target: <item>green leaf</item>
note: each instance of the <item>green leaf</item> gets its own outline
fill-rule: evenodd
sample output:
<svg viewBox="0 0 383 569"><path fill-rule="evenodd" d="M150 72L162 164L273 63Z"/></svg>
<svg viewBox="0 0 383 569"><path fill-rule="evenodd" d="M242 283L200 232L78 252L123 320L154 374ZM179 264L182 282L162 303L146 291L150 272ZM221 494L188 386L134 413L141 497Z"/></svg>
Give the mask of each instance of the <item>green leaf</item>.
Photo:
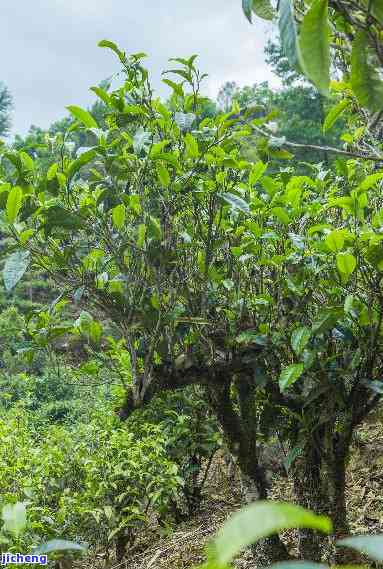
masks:
<svg viewBox="0 0 383 569"><path fill-rule="evenodd" d="M304 366L303 362L298 364L292 364L282 370L279 379L279 385L282 392L288 387L297 381L302 374L304 370Z"/></svg>
<svg viewBox="0 0 383 569"><path fill-rule="evenodd" d="M112 216L113 224L116 229L120 229L124 226L126 215L126 210L124 204L118 204L112 211Z"/></svg>
<svg viewBox="0 0 383 569"><path fill-rule="evenodd" d="M169 145L170 140L165 139L152 145L152 146L150 150L150 157L153 158L157 157L163 151L165 147Z"/></svg>
<svg viewBox="0 0 383 569"><path fill-rule="evenodd" d="M99 47L111 49L119 58L122 63L126 62L126 57L124 53L125 52L122 52L114 42L107 40L101 40L98 44Z"/></svg>
<svg viewBox="0 0 383 569"><path fill-rule="evenodd" d="M293 331L291 338L291 344L294 351L297 355L300 355L307 344L310 338L311 334L311 330L307 327L301 327Z"/></svg>
<svg viewBox="0 0 383 569"><path fill-rule="evenodd" d="M344 244L344 237L341 231L335 230L334 230L326 236L325 242L329 249L333 252L337 252L341 250L343 248Z"/></svg>
<svg viewBox="0 0 383 569"><path fill-rule="evenodd" d="M137 231L137 246L141 248L145 244L145 240L147 228L145 224L139 224Z"/></svg>
<svg viewBox="0 0 383 569"><path fill-rule="evenodd" d="M2 509L2 519L4 523L3 527L5 531L13 534L16 536L20 535L27 525L26 510L25 504L20 502L15 503L17 504L5 504Z"/></svg>
<svg viewBox="0 0 383 569"><path fill-rule="evenodd" d="M51 206L44 214L45 218L45 229L46 235L49 235L54 227L59 227L63 229L72 230L80 229L83 225L82 219L77 215L62 207L62 206Z"/></svg>
<svg viewBox="0 0 383 569"><path fill-rule="evenodd" d="M333 328L341 315L341 311L335 307L334 309L330 309L324 310L312 324L312 333L319 334L323 333Z"/></svg>
<svg viewBox="0 0 383 569"><path fill-rule="evenodd" d="M35 230L31 228L23 231L19 234L20 243L23 245L25 245L33 234L35 233Z"/></svg>
<svg viewBox="0 0 383 569"><path fill-rule="evenodd" d="M13 187L8 196L6 204L6 211L7 219L10 223L14 223L17 217L21 207L22 203L23 195L23 190L18 186Z"/></svg>
<svg viewBox="0 0 383 569"><path fill-rule="evenodd" d="M158 178L160 183L163 188L167 188L169 186L170 182L170 177L169 173L167 169L162 163L158 163L157 166L157 172Z"/></svg>
<svg viewBox="0 0 383 569"><path fill-rule="evenodd" d="M163 74L171 73L174 74L178 75L184 79L189 83L192 85L193 84L193 80L191 72L183 69L169 69L171 70L164 71Z"/></svg>
<svg viewBox="0 0 383 569"><path fill-rule="evenodd" d="M380 24L383 25L383 1L381 0L361 0L361 2L364 6L366 9L370 7L370 13L373 17L377 19Z"/></svg>
<svg viewBox="0 0 383 569"><path fill-rule="evenodd" d="M159 298L157 294L153 294L151 297L150 301L152 306L157 310L160 310L160 306L161 307Z"/></svg>
<svg viewBox="0 0 383 569"><path fill-rule="evenodd" d="M197 59L198 55L194 54L189 59L181 58L170 58L169 61L172 61L177 62L189 68L194 68L194 61Z"/></svg>
<svg viewBox="0 0 383 569"><path fill-rule="evenodd" d="M252 0L252 11L259 17L263 19L270 20L274 18L275 14L274 10L269 0Z"/></svg>
<svg viewBox="0 0 383 569"><path fill-rule="evenodd" d="M356 258L350 253L339 253L336 258L337 266L338 270L341 274L347 280L356 268L357 264Z"/></svg>
<svg viewBox="0 0 383 569"><path fill-rule="evenodd" d="M16 284L20 281L27 269L30 261L30 251L17 251L8 257L5 262L3 270L3 275L4 285L7 291L12 290Z"/></svg>
<svg viewBox="0 0 383 569"><path fill-rule="evenodd" d="M103 329L101 324L97 321L92 321L89 327L89 336L92 341L97 345L100 341L102 334Z"/></svg>
<svg viewBox="0 0 383 569"><path fill-rule="evenodd" d="M377 112L383 109L383 83L379 75L378 66L373 63L373 56L368 44L369 40L368 36L368 32L360 31L355 36L352 47L351 62L351 87L360 105L368 109L373 112Z"/></svg>
<svg viewBox="0 0 383 569"><path fill-rule="evenodd" d="M184 93L183 89L182 84L178 84L168 79L162 79L163 83L164 83L171 87L176 95L181 96L179 97L184 97Z"/></svg>
<svg viewBox="0 0 383 569"><path fill-rule="evenodd" d="M301 56L300 57L298 38L294 14L294 10L292 0L280 0L279 5L279 28L281 45L284 53L293 68L299 68Z"/></svg>
<svg viewBox="0 0 383 569"><path fill-rule="evenodd" d="M96 150L92 149L81 154L80 157L70 163L67 174L68 178L69 179L73 177L82 167L93 160L96 155Z"/></svg>
<svg viewBox="0 0 383 569"><path fill-rule="evenodd" d="M379 172L379 173L372 174L366 177L359 185L357 189L358 192L363 191L367 191L373 187L380 181L383 179L383 172Z"/></svg>
<svg viewBox="0 0 383 569"><path fill-rule="evenodd" d="M284 208L280 207L273 207L271 211L272 213L282 224L287 225L291 222L289 216Z"/></svg>
<svg viewBox="0 0 383 569"><path fill-rule="evenodd" d="M56 177L58 169L58 165L57 163L53 163L49 168L46 175L48 181L50 181L54 179Z"/></svg>
<svg viewBox="0 0 383 569"><path fill-rule="evenodd" d="M27 152L21 151L20 150L19 154L23 167L28 171L33 172L34 170L34 162L32 158Z"/></svg>
<svg viewBox="0 0 383 569"><path fill-rule="evenodd" d="M381 243L380 244L376 244L370 245L365 253L365 257L369 263L379 270L383 269L382 265L383 263L383 247Z"/></svg>
<svg viewBox="0 0 383 569"><path fill-rule="evenodd" d="M83 545L73 542L60 539L54 539L40 545L32 551L36 554L44 554L56 551L77 551L86 552L87 546Z"/></svg>
<svg viewBox="0 0 383 569"><path fill-rule="evenodd" d="M217 535L213 544L216 560L223 565L230 562L234 557L252 543L286 529L306 528L319 530L324 533L330 533L332 526L331 521L326 516L319 516L301 507L292 504L267 501L259 501L242 509L229 518Z"/></svg>
<svg viewBox="0 0 383 569"><path fill-rule="evenodd" d="M151 236L160 241L161 241L162 237L162 231L160 221L152 216L149 216L149 219L148 228L150 236Z"/></svg>
<svg viewBox="0 0 383 569"><path fill-rule="evenodd" d="M383 24L383 4L382 0L372 0L371 5L371 12L374 17L379 21L382 26ZM370 0L366 1L368 7L368 1Z"/></svg>
<svg viewBox="0 0 383 569"><path fill-rule="evenodd" d="M362 536L357 536L351 537L337 541L336 544L338 546L345 547L349 547L369 556L372 559L379 562L383 562L383 535L364 535Z"/></svg>
<svg viewBox="0 0 383 569"><path fill-rule="evenodd" d="M96 121L90 113L80 107L71 105L66 107L73 116L78 120L85 126L88 128L98 128L98 125Z"/></svg>
<svg viewBox="0 0 383 569"><path fill-rule="evenodd" d="M161 152L153 157L153 160L162 160L171 164L174 168L178 170L180 165L177 157L174 153L166 152L165 153Z"/></svg>
<svg viewBox="0 0 383 569"><path fill-rule="evenodd" d="M251 185L255 185L262 176L266 170L268 165L262 162L263 161L258 161L252 168L252 169L249 176L249 184Z"/></svg>
<svg viewBox="0 0 383 569"><path fill-rule="evenodd" d="M330 58L329 35L328 12L328 0L314 0L309 10L304 17L300 28L299 43L302 65L304 73L314 84L322 94L327 96L329 92L330 76Z"/></svg>
<svg viewBox="0 0 383 569"><path fill-rule="evenodd" d="M129 197L129 208L137 215L139 215L142 211L141 203L140 200L140 196L137 194L131 194Z"/></svg>
<svg viewBox="0 0 383 569"><path fill-rule="evenodd" d="M337 104L331 108L326 117L323 126L323 132L330 130L335 123L345 110L351 103L351 99L344 99Z"/></svg>
<svg viewBox="0 0 383 569"><path fill-rule="evenodd" d="M252 22L252 8L253 0L242 0L242 7L243 11L250 23Z"/></svg>
<svg viewBox="0 0 383 569"><path fill-rule="evenodd" d="M186 153L189 158L198 158L199 154L199 150L198 143L191 133L187 133L184 138L186 150Z"/></svg>
<svg viewBox="0 0 383 569"><path fill-rule="evenodd" d="M250 209L248 203L241 198L231 193L223 193L219 195L225 200L225 201L231 205L233 209L239 210L243 212L244 213L249 213Z"/></svg>
<svg viewBox="0 0 383 569"><path fill-rule="evenodd" d="M9 160L17 170L20 174L22 167L22 162L20 158L18 153L6 152L2 155Z"/></svg>
<svg viewBox="0 0 383 569"><path fill-rule="evenodd" d="M91 324L93 322L93 318L88 312L84 311L82 311L77 319L74 324L74 326L79 328L84 332L88 332Z"/></svg>
<svg viewBox="0 0 383 569"><path fill-rule="evenodd" d="M268 339L266 335L260 334L255 330L253 331L249 330L251 331L246 331L242 332L236 337L236 341L240 344L248 344L253 343L259 345L266 346L268 342Z"/></svg>
<svg viewBox="0 0 383 569"><path fill-rule="evenodd" d="M107 106L111 106L111 98L109 94L103 89L102 88L97 86L94 86L90 88Z"/></svg>

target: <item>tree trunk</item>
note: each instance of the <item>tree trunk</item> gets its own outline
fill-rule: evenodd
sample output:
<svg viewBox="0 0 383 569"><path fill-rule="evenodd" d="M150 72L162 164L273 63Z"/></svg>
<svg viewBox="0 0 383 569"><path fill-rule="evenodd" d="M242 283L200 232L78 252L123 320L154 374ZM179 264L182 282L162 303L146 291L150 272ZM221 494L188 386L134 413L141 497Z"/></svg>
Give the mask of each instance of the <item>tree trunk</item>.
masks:
<svg viewBox="0 0 383 569"><path fill-rule="evenodd" d="M308 509L318 514L327 514L329 504L324 496L321 472L321 457L314 441L310 441L306 449L301 457L297 461L293 471L293 485L296 502L303 507ZM323 536L311 530L302 529L298 531L298 546L299 558L309 561L321 561L323 554Z"/></svg>
<svg viewBox="0 0 383 569"><path fill-rule="evenodd" d="M265 500L269 497L265 472L258 460L257 439L257 429L256 408L254 398L255 391L249 382L241 378L237 385L240 412L235 411L230 394L231 381L223 377L221 387L208 390L210 404L220 424L226 439L230 452L236 457L236 461L241 473L241 477L244 488L244 493L247 503L254 498ZM289 559L289 554L286 547L277 534L256 543L252 548L254 561L257 567L269 565L275 562Z"/></svg>
<svg viewBox="0 0 383 569"><path fill-rule="evenodd" d="M335 436L332 441L332 451L327 464L327 475L329 491L329 498L331 505L330 516L333 523L332 551L329 559L332 564L357 564L362 563L359 553L350 549L336 547L335 542L349 535L350 531L347 515L346 494L346 471L351 435L347 437L342 438Z"/></svg>
<svg viewBox="0 0 383 569"><path fill-rule="evenodd" d="M289 555L286 547L278 535L272 535L270 537L260 540L254 545L252 547L253 558L256 568L266 567L278 561L285 561L289 559Z"/></svg>
<svg viewBox="0 0 383 569"><path fill-rule="evenodd" d="M293 471L295 497L298 504L318 514L323 514L329 516L333 524L333 532L331 536L327 537L309 530L299 530L299 558L311 561L325 561L333 563L355 563L360 562L359 556L351 550L335 547L335 541L349 535L345 494L346 486L346 468L350 442L350 436L341 438L338 434L333 432L333 428L330 424L327 429L323 428L318 432L307 443L306 450L297 462Z"/></svg>
<svg viewBox="0 0 383 569"><path fill-rule="evenodd" d="M346 487L346 459L343 453L341 454L337 453L335 457L335 462L332 476L329 476L332 489L331 503L332 501L331 515L334 527L334 531L337 538L340 539L349 534L349 526L347 516L345 493Z"/></svg>

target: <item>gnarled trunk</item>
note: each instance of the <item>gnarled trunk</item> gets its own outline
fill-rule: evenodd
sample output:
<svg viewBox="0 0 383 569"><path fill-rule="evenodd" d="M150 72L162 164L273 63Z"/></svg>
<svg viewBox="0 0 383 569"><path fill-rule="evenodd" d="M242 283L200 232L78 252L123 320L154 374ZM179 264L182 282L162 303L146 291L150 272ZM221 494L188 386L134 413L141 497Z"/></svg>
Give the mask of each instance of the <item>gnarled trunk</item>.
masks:
<svg viewBox="0 0 383 569"><path fill-rule="evenodd" d="M294 466L293 476L295 500L300 505L318 514L324 514L329 516L333 524L333 534L329 537L307 530L299 530L299 557L306 560L317 561L325 561L333 563L354 563L359 561L359 556L351 550L335 547L335 541L349 534L346 503L346 470L350 441L350 435L340 437L338 433L333 433L333 426L321 427L306 443L306 449Z"/></svg>
<svg viewBox="0 0 383 569"><path fill-rule="evenodd" d="M219 388L208 389L208 395L211 407L216 415L223 431L230 451L236 458L237 464L240 470L246 503L255 498L264 500L268 498L268 486L264 470L259 463L257 445L257 425L255 399L255 390L250 381L242 377L236 383L238 395L239 413L234 409L230 394L231 382L226 378L222 377L222 382ZM289 554L286 547L277 534L258 542L252 548L255 566L265 566L275 562L289 559Z"/></svg>
<svg viewBox="0 0 383 569"><path fill-rule="evenodd" d="M327 460L326 465L327 469L326 472L328 483L328 491L331 507L330 514L333 524L332 550L330 557L330 562L334 564L357 564L361 563L361 558L358 552L348 548L335 547L335 542L350 535L350 529L347 517L346 490L346 473L352 429L350 427L347 434L342 437L336 436L332 436L331 452L326 456Z"/></svg>
<svg viewBox="0 0 383 569"><path fill-rule="evenodd" d="M293 484L295 499L298 504L318 514L328 513L328 509L329 505L326 499L322 483L321 470L322 465L320 453L317 448L314 441L311 441L304 453L297 461L293 470ZM299 558L312 561L321 561L323 554L323 536L311 530L302 529L298 531L298 546Z"/></svg>

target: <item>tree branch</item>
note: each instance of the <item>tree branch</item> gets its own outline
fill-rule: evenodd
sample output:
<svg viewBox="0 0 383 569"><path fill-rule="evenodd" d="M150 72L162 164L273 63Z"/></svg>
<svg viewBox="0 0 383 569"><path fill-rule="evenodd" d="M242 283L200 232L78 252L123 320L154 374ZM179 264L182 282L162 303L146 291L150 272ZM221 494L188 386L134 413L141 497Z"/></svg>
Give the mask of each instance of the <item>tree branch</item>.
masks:
<svg viewBox="0 0 383 569"><path fill-rule="evenodd" d="M383 155L369 155L363 154L359 152L349 151L328 146L324 146L308 144L296 143L287 140L283 142L282 146L286 146L291 148L311 150L317 150L323 152L329 152L351 157L380 162L383 162ZM270 133L256 126L251 125L252 129L266 137L275 136Z"/></svg>

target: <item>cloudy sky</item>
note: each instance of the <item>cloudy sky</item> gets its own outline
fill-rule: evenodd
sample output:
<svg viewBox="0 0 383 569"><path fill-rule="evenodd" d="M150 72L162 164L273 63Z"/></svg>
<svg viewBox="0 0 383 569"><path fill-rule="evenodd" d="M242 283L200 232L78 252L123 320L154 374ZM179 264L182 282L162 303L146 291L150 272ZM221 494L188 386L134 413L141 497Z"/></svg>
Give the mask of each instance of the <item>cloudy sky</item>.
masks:
<svg viewBox="0 0 383 569"><path fill-rule="evenodd" d="M65 115L65 106L71 104L87 106L95 99L89 88L119 70L118 63L111 52L97 47L99 39L111 39L127 52L145 51L149 56L146 64L153 73L154 84L165 94L161 87L160 70L166 68L169 57L199 54L199 67L210 75L205 84L205 93L213 97L224 81L233 80L240 84L250 84L267 79L276 84L264 61L263 47L272 30L271 25L258 21L252 27L242 15L240 0L3 0L1 10L0 52L1 56L0 79L7 84L14 97L13 133L25 133L31 124L45 127Z"/></svg>

